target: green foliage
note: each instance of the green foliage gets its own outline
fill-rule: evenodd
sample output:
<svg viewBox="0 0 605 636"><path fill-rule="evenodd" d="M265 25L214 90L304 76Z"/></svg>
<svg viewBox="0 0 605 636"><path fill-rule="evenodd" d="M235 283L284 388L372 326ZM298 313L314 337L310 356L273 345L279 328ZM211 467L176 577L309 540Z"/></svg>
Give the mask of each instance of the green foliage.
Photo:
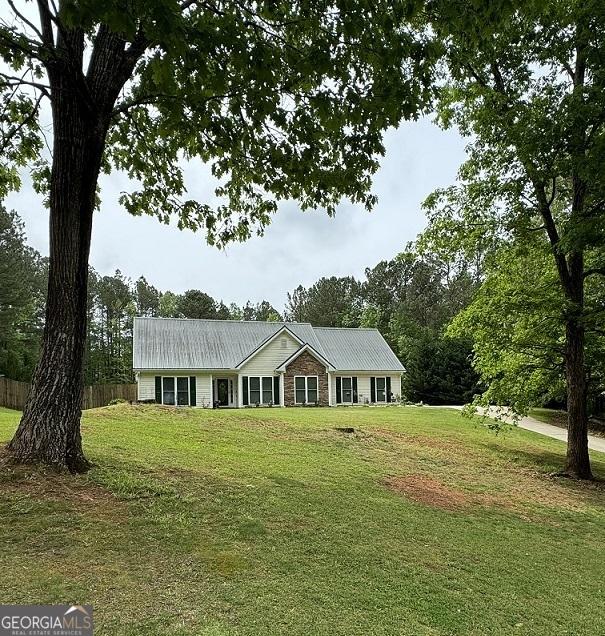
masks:
<svg viewBox="0 0 605 636"><path fill-rule="evenodd" d="M475 260L486 280L477 298L456 322L452 332L475 337L476 365L487 388L483 400L510 404L520 411L563 392L561 374L566 325L579 325L587 330L586 368L591 390L602 391L602 345L598 325L602 320L603 255L605 248L605 174L602 167L605 156L605 7L599 0L577 1L478 2L434 2L430 17L437 36L445 43L443 63L444 77L437 105L438 121L445 127L454 126L469 139L468 159L461 167L457 184L432 194L425 202L430 224L423 240L426 248L453 259L455 255Z"/></svg>
<svg viewBox="0 0 605 636"><path fill-rule="evenodd" d="M160 292L153 286L148 283L144 276L142 276L135 282L135 296L136 312L137 316L156 316L159 314L160 304Z"/></svg>
<svg viewBox="0 0 605 636"><path fill-rule="evenodd" d="M233 315L231 317L237 320L240 315L242 320L248 320L278 322L283 320L282 315L267 301L262 301L253 306L249 301L240 311L236 308L232 308Z"/></svg>
<svg viewBox="0 0 605 636"><path fill-rule="evenodd" d="M89 277L89 305L88 332L85 365L85 378L87 384L119 383L127 383L132 381L132 337L133 319L137 312L136 299L136 290L140 289L140 278L134 290L132 283L117 270L113 276L100 277L93 271Z"/></svg>
<svg viewBox="0 0 605 636"><path fill-rule="evenodd" d="M476 274L472 265L462 259L455 263L440 259L437 255L421 252L410 243L394 260L381 262L372 269L367 268L363 294L366 303L362 316L363 325L377 327L398 355L406 369L402 387L404 398L416 402L421 401L433 404L460 404L469 401L477 391L478 378L471 365L472 347L467 337L453 338L444 335L444 330L451 319L470 302L477 287Z"/></svg>
<svg viewBox="0 0 605 636"><path fill-rule="evenodd" d="M525 414L531 406L554 402L565 403L564 353L565 349L565 318L561 308L566 305L549 248L545 241L537 238L532 244L504 246L491 258L486 277L474 299L454 320L449 329L450 335L471 337L474 344L474 362L486 390L477 404L495 404L511 406L518 413ZM589 379L589 394L594 398L603 391L605 374L604 337L599 331L589 330L587 337L587 367ZM605 286L598 278L586 289L586 312L598 312L605 304Z"/></svg>
<svg viewBox="0 0 605 636"><path fill-rule="evenodd" d="M292 294L288 293L288 300L286 310L288 320L299 322L309 322L315 326L342 327L352 327L359 326L362 307L362 284L352 277L337 277L333 276L329 278L322 278L308 288L299 285Z"/></svg>
<svg viewBox="0 0 605 636"><path fill-rule="evenodd" d="M431 329L417 329L412 338L408 335L401 336L399 345L404 354L406 372L403 377L402 384L403 394L411 401L432 404L465 404L471 402L479 392L478 377L471 364L472 354L472 342L466 337L446 337L435 334Z"/></svg>
<svg viewBox="0 0 605 636"><path fill-rule="evenodd" d="M26 245L23 224L16 212L8 212L0 205L0 374L18 380L29 380L37 357L43 322L43 310L46 288L46 263L36 251Z"/></svg>
<svg viewBox="0 0 605 636"><path fill-rule="evenodd" d="M188 290L179 297L177 304L177 308L178 314L185 318L199 319L208 318L216 318L217 310L216 303L212 297L205 293L199 290Z"/></svg>
<svg viewBox="0 0 605 636"><path fill-rule="evenodd" d="M406 367L403 385L404 398L438 404L450 403L459 404L471 400L477 391L478 376L471 366L472 347L468 337L458 338L444 336L444 331L449 321L470 302L477 287L475 267L461 258L455 263L443 260L432 254L420 253L413 244L408 244L405 251L389 261L382 261L373 268L366 268L366 280L360 282L351 277L323 278L309 288L297 287L288 297L287 318L291 320L306 322L320 326L349 327L368 327L378 329Z"/></svg>
<svg viewBox="0 0 605 636"><path fill-rule="evenodd" d="M245 239L268 224L280 200L297 200L302 208L324 208L331 215L342 197L371 209L376 199L370 192L371 178L384 151L382 131L416 115L428 104L436 50L418 18L422 3L415 0L378 1L373 3L305 2L208 3L167 0L65 1L54 14L54 4L42 3L52 17L49 25L83 43L85 63L94 54L113 56L117 52L106 47L106 31L123 39L121 68L135 67L126 78L99 78L87 72L73 46L59 50L20 19L0 25L0 59L14 71L41 78L36 85L0 78L0 98L13 102L0 124L7 131L27 119L25 125L13 135L0 164L0 192L19 186L15 167L36 160L42 144L36 100L29 95L48 96L45 71L62 56L68 56L72 77L86 97L108 94L115 98L113 83L126 81L115 104L110 104L111 115L104 158L104 171L124 170L138 187L121 195L121 202L132 215L150 214L165 222L175 218L180 228L202 229L210 242L219 244ZM194 170L206 163L218 182L212 198L202 202L188 196L182 160L190 161ZM37 171L37 187L42 190L49 170L42 162ZM11 94L14 83L23 89L16 100ZM108 104L93 104L102 111Z"/></svg>

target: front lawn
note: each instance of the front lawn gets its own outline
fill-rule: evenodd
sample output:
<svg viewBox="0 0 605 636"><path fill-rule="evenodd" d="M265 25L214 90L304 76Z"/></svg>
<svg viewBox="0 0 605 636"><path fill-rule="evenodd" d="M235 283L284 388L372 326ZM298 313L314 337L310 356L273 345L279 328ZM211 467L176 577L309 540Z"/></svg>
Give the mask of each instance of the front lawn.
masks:
<svg viewBox="0 0 605 636"><path fill-rule="evenodd" d="M496 437L453 410L420 408L258 409L219 412L147 406L116 406L85 412L83 427L85 450L95 466L87 476L44 476L39 470L0 469L0 603L92 603L98 635L204 635L315 636L544 634L605 634L605 491L602 484L580 484L548 477L563 464L565 447L561 442L516 429ZM0 441L9 440L20 414L0 408ZM605 477L605 455L593 454L594 472ZM355 427L355 433L339 432L338 427Z"/></svg>

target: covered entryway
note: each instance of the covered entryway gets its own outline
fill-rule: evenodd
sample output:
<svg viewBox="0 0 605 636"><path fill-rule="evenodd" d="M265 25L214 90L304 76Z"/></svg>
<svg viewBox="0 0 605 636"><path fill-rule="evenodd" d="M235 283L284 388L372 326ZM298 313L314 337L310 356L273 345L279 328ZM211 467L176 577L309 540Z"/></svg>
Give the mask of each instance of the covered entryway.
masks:
<svg viewBox="0 0 605 636"><path fill-rule="evenodd" d="M213 384L213 406L218 407L234 407L237 403L237 379L234 375L230 377L219 377L214 379Z"/></svg>

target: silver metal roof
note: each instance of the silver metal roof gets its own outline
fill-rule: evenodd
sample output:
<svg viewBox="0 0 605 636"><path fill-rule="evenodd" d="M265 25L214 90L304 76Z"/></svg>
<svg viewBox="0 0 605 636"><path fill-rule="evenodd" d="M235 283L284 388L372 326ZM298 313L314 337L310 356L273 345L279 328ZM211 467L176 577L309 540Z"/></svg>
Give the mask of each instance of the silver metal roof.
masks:
<svg viewBox="0 0 605 636"><path fill-rule="evenodd" d="M378 371L404 371L401 364L377 330L367 329L314 328L308 323L260 322L252 321L205 320L138 317L134 320L133 364L134 370L151 369L234 369L269 338L286 326L303 344L309 344L332 363L337 370Z"/></svg>
<svg viewBox="0 0 605 636"><path fill-rule="evenodd" d="M314 331L321 344L325 357L340 371L389 371L404 372L404 367L386 342L378 330L362 328L337 328L315 327Z"/></svg>

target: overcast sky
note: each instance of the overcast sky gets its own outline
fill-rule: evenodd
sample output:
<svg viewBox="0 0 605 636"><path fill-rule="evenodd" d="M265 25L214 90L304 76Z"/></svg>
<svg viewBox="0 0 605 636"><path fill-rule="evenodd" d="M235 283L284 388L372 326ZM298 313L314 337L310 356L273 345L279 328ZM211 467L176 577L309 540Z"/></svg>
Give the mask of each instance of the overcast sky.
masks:
<svg viewBox="0 0 605 636"><path fill-rule="evenodd" d="M394 256L424 228L425 219L420 206L424 198L436 188L451 184L464 157L464 142L455 131L441 131L428 120L405 124L386 134L386 154L373 184L379 201L372 213L346 203L340 206L335 218L330 218L323 212L301 212L295 202L283 204L263 237L255 237L246 243L233 245L221 251L207 245L203 235L160 224L154 217L131 217L118 203L119 192L131 189L125 175L117 173L102 178L102 207L95 216L90 264L101 274L112 274L117 268L134 280L142 275L159 289L180 292L193 288L201 289L216 298L242 305L248 300L255 302L266 299L281 311L286 301L286 294L300 284L308 286L323 276L346 275L362 276L366 267ZM48 213L26 179L22 191L9 196L5 204L19 213L25 223L29 243L44 255L48 254ZM190 165L186 172L190 193L207 202L212 197L213 185L204 166Z"/></svg>

